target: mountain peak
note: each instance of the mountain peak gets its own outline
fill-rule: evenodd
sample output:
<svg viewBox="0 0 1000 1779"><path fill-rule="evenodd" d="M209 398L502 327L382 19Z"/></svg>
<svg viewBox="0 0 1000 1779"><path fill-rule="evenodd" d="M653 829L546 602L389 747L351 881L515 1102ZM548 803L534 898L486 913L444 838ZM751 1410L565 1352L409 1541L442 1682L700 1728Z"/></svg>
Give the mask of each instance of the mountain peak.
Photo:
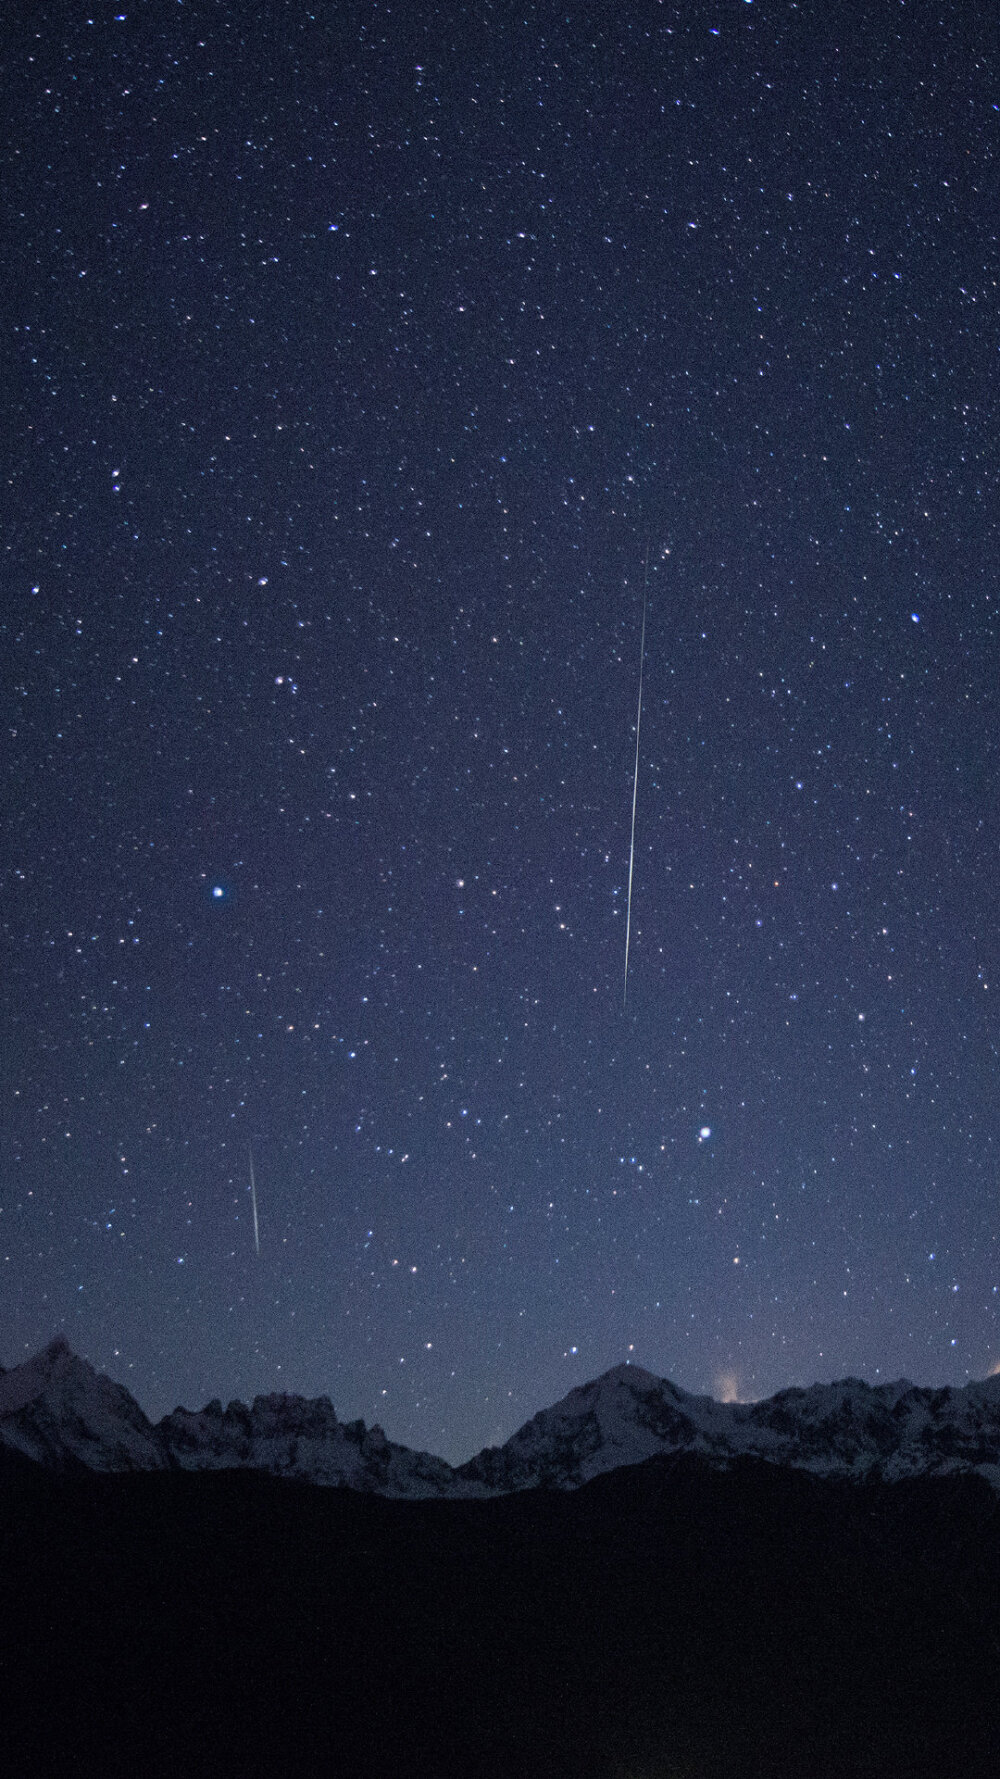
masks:
<svg viewBox="0 0 1000 1779"><path fill-rule="evenodd" d="M164 1462L144 1413L126 1389L98 1372L88 1361L74 1354L63 1334L58 1334L34 1356L0 1376L0 1442L37 1461L59 1468L77 1464L100 1470L161 1468Z"/></svg>
<svg viewBox="0 0 1000 1779"><path fill-rule="evenodd" d="M59 1374L73 1367L78 1367L87 1374L96 1376L87 1362L74 1356L65 1335L57 1334L39 1351L21 1364L13 1367L0 1376L0 1417L14 1413L28 1402L45 1393Z"/></svg>
<svg viewBox="0 0 1000 1779"><path fill-rule="evenodd" d="M920 1388L904 1380L872 1386L856 1378L787 1389L756 1403L725 1403L692 1394L634 1364L621 1364L580 1386L527 1422L500 1448L487 1448L456 1470L430 1453L408 1450L359 1420L341 1424L328 1397L258 1396L251 1405L213 1401L200 1411L177 1409L153 1427L129 1392L74 1353L60 1333L31 1358L0 1375L0 1444L50 1467L82 1466L96 1471L242 1469L393 1497L479 1497L539 1488L572 1489L608 1471L636 1465L656 1456L692 1453L724 1468L743 1456L824 1476L899 1478L958 1471L978 1473L1000 1491L1000 1375L962 1387Z"/></svg>

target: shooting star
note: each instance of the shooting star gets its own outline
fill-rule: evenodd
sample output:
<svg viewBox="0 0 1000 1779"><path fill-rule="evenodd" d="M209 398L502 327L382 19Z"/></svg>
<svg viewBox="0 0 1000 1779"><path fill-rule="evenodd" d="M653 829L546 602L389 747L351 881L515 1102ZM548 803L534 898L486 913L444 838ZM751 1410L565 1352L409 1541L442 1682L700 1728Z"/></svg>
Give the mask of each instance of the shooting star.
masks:
<svg viewBox="0 0 1000 1779"><path fill-rule="evenodd" d="M252 1154L252 1148L248 1142L250 1177L250 1186L253 1220L255 1250L258 1257L260 1252L259 1241L258 1215Z"/></svg>
<svg viewBox="0 0 1000 1779"><path fill-rule="evenodd" d="M647 544L643 593L643 612L640 651L640 665L636 733L636 741L628 882L623 1001L623 1010L627 1003L627 992L630 940L631 907L634 859L634 848L638 779L645 630L646 624L649 549Z"/></svg>

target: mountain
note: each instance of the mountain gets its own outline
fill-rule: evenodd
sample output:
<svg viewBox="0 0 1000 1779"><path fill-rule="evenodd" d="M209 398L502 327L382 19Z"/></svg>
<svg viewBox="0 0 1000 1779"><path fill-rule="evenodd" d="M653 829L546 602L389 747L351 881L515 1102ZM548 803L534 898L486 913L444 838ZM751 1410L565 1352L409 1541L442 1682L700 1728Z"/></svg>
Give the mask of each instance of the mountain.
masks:
<svg viewBox="0 0 1000 1779"><path fill-rule="evenodd" d="M1000 1763L1000 1501L997 1379L956 1391L846 1382L787 1392L759 1404L716 1404L635 1367L619 1367L577 1390L460 1470L390 1443L379 1430L341 1424L328 1401L279 1396L173 1413L154 1426L130 1396L59 1342L0 1376L0 1712L9 1771L155 1779L208 1771L218 1779L301 1773L539 1779L907 1779L988 1779Z"/></svg>
<svg viewBox="0 0 1000 1779"><path fill-rule="evenodd" d="M455 1472L443 1459L391 1443L378 1425L368 1429L362 1420L341 1424L327 1396L309 1400L296 1396L270 1395L256 1397L251 1407L233 1401L225 1410L217 1399L195 1414L179 1407L161 1421L156 1428L169 1464L188 1470L250 1469L268 1474L400 1498L417 1499L482 1492L456 1481Z"/></svg>
<svg viewBox="0 0 1000 1779"><path fill-rule="evenodd" d="M0 1374L0 1446L51 1468L120 1472L165 1468L169 1461L151 1423L126 1389L99 1373L87 1362L74 1355L63 1337L56 1337L47 1347L22 1364Z"/></svg>
<svg viewBox="0 0 1000 1779"><path fill-rule="evenodd" d="M560 1402L536 1415L499 1448L487 1448L461 1467L390 1442L380 1428L339 1421L328 1397L258 1396L251 1405L213 1401L196 1413L180 1407L153 1425L126 1389L97 1372L59 1337L27 1362L0 1375L0 1448L52 1469L83 1469L113 1473L162 1470L249 1471L400 1499L479 1498L540 1489L573 1490L606 1473L664 1456L690 1454L722 1469L745 1457L830 1478L895 1480L932 1475L976 1472L1000 1492L1000 1375L960 1388L923 1389L905 1381L872 1387L857 1379L784 1391L757 1404L722 1403L689 1393L637 1366L622 1365L573 1390Z"/></svg>
<svg viewBox="0 0 1000 1779"><path fill-rule="evenodd" d="M327 1397L309 1401L297 1396L258 1396L250 1407L236 1401L224 1410L217 1400L195 1414L179 1407L154 1426L126 1389L98 1373L59 1336L30 1360L0 1375L0 1449L18 1453L52 1469L84 1469L112 1473L159 1470L254 1470L265 1474L400 1498L420 1499L445 1494L460 1496L485 1492L460 1480L444 1460L391 1443L379 1427L366 1428L364 1422L340 1423Z"/></svg>
<svg viewBox="0 0 1000 1779"><path fill-rule="evenodd" d="M634 1365L622 1365L571 1391L559 1404L538 1414L499 1448L488 1448L459 1468L457 1475L497 1493L536 1487L575 1488L603 1473L665 1453L695 1453L723 1466L743 1456L830 1476L895 1480L920 1475L975 1471L1000 1490L1000 1375L960 1388L925 1389L903 1381L873 1387L857 1379L786 1390L757 1404L721 1403L709 1397L690 1394Z"/></svg>

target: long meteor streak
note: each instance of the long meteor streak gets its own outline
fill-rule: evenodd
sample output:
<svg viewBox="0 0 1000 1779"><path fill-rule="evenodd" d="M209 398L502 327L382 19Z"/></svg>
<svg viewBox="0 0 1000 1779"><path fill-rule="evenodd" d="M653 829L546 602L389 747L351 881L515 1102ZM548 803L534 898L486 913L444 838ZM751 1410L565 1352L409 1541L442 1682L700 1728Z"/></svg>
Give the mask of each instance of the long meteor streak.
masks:
<svg viewBox="0 0 1000 1779"><path fill-rule="evenodd" d="M628 882L623 1001L623 1010L627 1003L627 992L629 957L632 890L639 759L645 627L646 621L648 573L648 551L647 547L643 594L643 612L640 651L640 665L636 733L636 739Z"/></svg>
<svg viewBox="0 0 1000 1779"><path fill-rule="evenodd" d="M257 1256L260 1252L259 1237L258 1216L253 1163L251 1146L248 1144L250 1172L250 1186L252 1207L255 1249Z"/></svg>

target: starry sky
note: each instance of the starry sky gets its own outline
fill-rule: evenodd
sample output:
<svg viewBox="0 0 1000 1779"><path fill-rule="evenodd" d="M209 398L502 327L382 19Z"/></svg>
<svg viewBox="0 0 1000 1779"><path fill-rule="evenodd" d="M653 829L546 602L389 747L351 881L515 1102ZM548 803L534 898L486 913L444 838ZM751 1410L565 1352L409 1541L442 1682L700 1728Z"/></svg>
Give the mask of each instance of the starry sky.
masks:
<svg viewBox="0 0 1000 1779"><path fill-rule="evenodd" d="M0 1363L14 1365L56 1333L133 1392L149 1414L277 1389L317 1395L455 1461L623 1359L729 1399L839 1376L961 1383L1000 1364L997 826L1000 31L983 8L876 0L863 10L808 0L510 6L207 0L14 5L5 24L2 641L5 718ZM633 791L635 822L627 999L624 978Z"/></svg>

